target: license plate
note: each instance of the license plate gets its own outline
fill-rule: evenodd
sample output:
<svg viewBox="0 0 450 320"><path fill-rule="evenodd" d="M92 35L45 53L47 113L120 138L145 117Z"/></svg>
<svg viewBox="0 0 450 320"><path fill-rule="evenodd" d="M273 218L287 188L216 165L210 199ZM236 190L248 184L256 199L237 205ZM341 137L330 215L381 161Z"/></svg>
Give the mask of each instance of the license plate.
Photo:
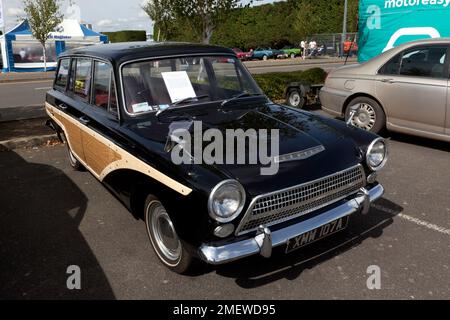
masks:
<svg viewBox="0 0 450 320"><path fill-rule="evenodd" d="M343 230L347 228L348 223L349 219L349 215L322 226L318 228L298 236L289 240L287 244L286 253L289 253L326 237Z"/></svg>

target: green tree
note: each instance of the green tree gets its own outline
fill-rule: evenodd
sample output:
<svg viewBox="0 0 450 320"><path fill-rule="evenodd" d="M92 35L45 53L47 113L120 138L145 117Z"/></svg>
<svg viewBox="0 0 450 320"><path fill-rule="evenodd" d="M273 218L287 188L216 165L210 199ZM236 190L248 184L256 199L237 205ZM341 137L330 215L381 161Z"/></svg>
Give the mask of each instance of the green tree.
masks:
<svg viewBox="0 0 450 320"><path fill-rule="evenodd" d="M41 44L43 49L44 65L44 70L47 71L47 62L45 46L51 32L61 23L63 16L60 12L60 4L59 0L23 0L24 11L34 38L38 40Z"/></svg>
<svg viewBox="0 0 450 320"><path fill-rule="evenodd" d="M342 32L342 27L344 8L344 0L317 0L313 1L305 0L299 0L297 3L296 16L294 20L293 26L301 38L305 38L313 34L328 33L338 33ZM357 30L358 0L348 0L348 14L347 29L349 32L353 32Z"/></svg>
<svg viewBox="0 0 450 320"><path fill-rule="evenodd" d="M171 35L170 33L178 30L183 34L183 29L188 29L197 40L207 44L210 40L217 26L225 20L227 16L233 9L241 6L240 0L149 0L144 4L143 9L155 23L155 26L168 37L177 35Z"/></svg>
<svg viewBox="0 0 450 320"><path fill-rule="evenodd" d="M160 41L162 39L166 39L169 34L169 30L171 29L171 25L174 18L172 7L172 0L148 0L142 7L142 8L154 23L154 33L157 29L157 41Z"/></svg>

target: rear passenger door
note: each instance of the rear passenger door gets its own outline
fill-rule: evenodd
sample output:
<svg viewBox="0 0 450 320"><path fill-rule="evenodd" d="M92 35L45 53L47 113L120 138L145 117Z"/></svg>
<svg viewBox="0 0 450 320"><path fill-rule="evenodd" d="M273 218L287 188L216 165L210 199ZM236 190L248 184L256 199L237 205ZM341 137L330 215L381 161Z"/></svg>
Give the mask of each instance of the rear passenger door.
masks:
<svg viewBox="0 0 450 320"><path fill-rule="evenodd" d="M92 78L90 95L88 99L89 103L83 111L84 114L81 120L83 124L82 137L84 154L86 164L97 177L102 179L108 169L108 166L115 161L119 160L119 156L114 152L114 133L119 123L119 118L117 105L116 90L115 82L111 65L107 62L96 60L92 60Z"/></svg>
<svg viewBox="0 0 450 320"><path fill-rule="evenodd" d="M82 141L82 137L79 119L83 115L84 103L78 99L74 99L74 80L76 72L76 60L68 58L60 59L54 84L54 90L50 91L47 96L48 110L54 120L62 127L63 127L66 139L72 152L79 160L84 161L84 155Z"/></svg>
<svg viewBox="0 0 450 320"><path fill-rule="evenodd" d="M416 46L406 50L389 61L379 72L377 76L376 94L387 114L389 124L414 131L420 131L440 134L444 134L448 88L448 46L442 45Z"/></svg>

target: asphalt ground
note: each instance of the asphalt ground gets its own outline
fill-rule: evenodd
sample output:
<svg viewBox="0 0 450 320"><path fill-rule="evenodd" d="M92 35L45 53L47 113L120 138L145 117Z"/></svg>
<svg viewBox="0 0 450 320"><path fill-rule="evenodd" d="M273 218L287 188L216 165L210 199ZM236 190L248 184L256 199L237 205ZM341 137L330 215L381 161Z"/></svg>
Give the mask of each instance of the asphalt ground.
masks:
<svg viewBox="0 0 450 320"><path fill-rule="evenodd" d="M347 230L288 255L278 249L269 260L257 256L219 267L205 266L190 276L177 275L166 269L157 259L148 240L143 222L134 219L118 201L88 172L76 172L69 167L65 147L61 145L19 150L0 153L0 298L27 299L219 299L229 300L266 299L450 299L450 144L390 133L390 159L379 179L386 189L386 195L373 205L369 216L354 216ZM81 273L81 290L67 290L67 268L72 265L80 266ZM368 268L375 265L381 270L381 290L368 290Z"/></svg>

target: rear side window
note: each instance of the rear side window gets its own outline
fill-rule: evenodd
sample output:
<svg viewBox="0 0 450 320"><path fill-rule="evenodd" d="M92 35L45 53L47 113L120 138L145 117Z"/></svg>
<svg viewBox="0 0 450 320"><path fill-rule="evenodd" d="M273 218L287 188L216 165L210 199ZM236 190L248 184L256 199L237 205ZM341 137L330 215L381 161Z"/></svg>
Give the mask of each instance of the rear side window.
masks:
<svg viewBox="0 0 450 320"><path fill-rule="evenodd" d="M447 47L423 47L421 48L415 48L404 52L401 62L400 74L407 76L427 77L434 78L445 78L445 64L447 49Z"/></svg>
<svg viewBox="0 0 450 320"><path fill-rule="evenodd" d="M89 96L89 92L91 83L91 75L92 61L93 60L89 59L80 58L75 60L76 62L75 74L74 93L84 99L87 100Z"/></svg>
<svg viewBox="0 0 450 320"><path fill-rule="evenodd" d="M60 88L65 89L68 81L70 65L70 59L62 59L59 64L58 72L56 77L55 86Z"/></svg>

